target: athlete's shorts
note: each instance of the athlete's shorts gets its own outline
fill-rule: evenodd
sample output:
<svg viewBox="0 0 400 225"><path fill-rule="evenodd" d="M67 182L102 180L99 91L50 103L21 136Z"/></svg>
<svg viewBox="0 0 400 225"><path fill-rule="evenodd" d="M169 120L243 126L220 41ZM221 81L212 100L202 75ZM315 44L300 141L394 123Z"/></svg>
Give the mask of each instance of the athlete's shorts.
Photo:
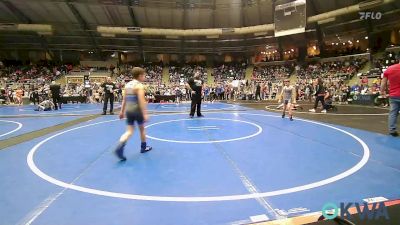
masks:
<svg viewBox="0 0 400 225"><path fill-rule="evenodd" d="M144 123L144 118L142 113L140 112L126 112L126 119L127 117L126 121L128 125L134 125L135 121L136 121L138 125L143 125Z"/></svg>
<svg viewBox="0 0 400 225"><path fill-rule="evenodd" d="M284 100L284 103L285 105L291 103L291 100Z"/></svg>

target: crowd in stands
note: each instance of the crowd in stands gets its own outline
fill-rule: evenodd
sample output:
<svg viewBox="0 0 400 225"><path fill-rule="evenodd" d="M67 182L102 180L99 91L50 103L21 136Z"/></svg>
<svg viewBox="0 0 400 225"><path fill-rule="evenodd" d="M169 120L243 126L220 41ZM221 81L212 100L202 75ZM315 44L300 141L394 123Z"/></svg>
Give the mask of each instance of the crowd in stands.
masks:
<svg viewBox="0 0 400 225"><path fill-rule="evenodd" d="M186 82L189 78L193 76L194 72L197 72L201 74L201 79L205 81L207 81L207 73L206 66L204 65L189 64L185 65L171 65L169 68L169 82L173 84L180 84Z"/></svg>
<svg viewBox="0 0 400 225"><path fill-rule="evenodd" d="M26 83L45 83L58 78L63 75L68 74L72 69L72 65L50 66L27 65L25 66L13 66L5 67L0 70L0 78L1 82L6 83L14 83L12 84L19 83L19 84Z"/></svg>
<svg viewBox="0 0 400 225"><path fill-rule="evenodd" d="M255 67L253 71L253 82L243 84L236 89L240 99L261 99L275 99L280 93L283 86L282 80L289 77L295 67L297 72L296 82L291 84L295 86L298 100L306 100L311 101L314 87L315 79L319 77L323 80L326 91L330 93L332 100L339 102L347 103L351 96L362 94L375 94L379 93L380 85L380 79L376 78L371 84L367 77L363 76L359 83L351 84L347 84L351 78L360 74L359 72L368 60L360 56L342 61L335 61L320 63L311 63L301 66L297 65L275 66Z"/></svg>
<svg viewBox="0 0 400 225"><path fill-rule="evenodd" d="M32 95L48 93L49 87L50 82L57 79L61 76L69 73L72 69L72 64L66 64L59 66L50 65L44 64L36 64L20 65L16 64L6 65L0 62L0 100L2 103L7 102L19 104L22 104L22 97L32 97Z"/></svg>
<svg viewBox="0 0 400 225"><path fill-rule="evenodd" d="M150 84L155 85L161 84L162 80L162 76L163 66L162 64L139 64L137 65L123 65L118 69L120 69L118 73L116 75L115 73L117 83L123 84L127 81L133 80L132 79L132 75L130 71L131 71L134 66L144 68L147 74L146 79L146 83Z"/></svg>
<svg viewBox="0 0 400 225"><path fill-rule="evenodd" d="M317 77L336 79L341 79L339 78L347 79L351 79L365 64L368 60L364 58L353 58L348 60L340 61L324 62L322 63L318 62L314 63L310 63L305 65L296 67L296 71L298 75L298 79L307 79L311 78L314 79Z"/></svg>
<svg viewBox="0 0 400 225"><path fill-rule="evenodd" d="M364 73L358 73L359 82L354 83L349 87L351 94L362 94L360 95L369 94L373 94L371 95L379 94L381 82L381 77L384 71L391 65L399 63L400 59L400 52L386 51L388 52L384 52L382 56L374 58L371 64L371 68L368 72Z"/></svg>
<svg viewBox="0 0 400 225"><path fill-rule="evenodd" d="M250 96L256 91L257 87L257 83L242 80L240 81L228 81L216 83L209 85L205 84L203 89L205 101L226 100L251 99L254 98ZM171 83L167 85L148 86L146 91L149 98L153 100L155 95L164 95L168 96L172 95L176 96L178 101L190 100L190 91L184 85Z"/></svg>
<svg viewBox="0 0 400 225"><path fill-rule="evenodd" d="M272 65L270 66L260 66L254 67L253 72L253 80L262 81L269 81L274 82L290 77L291 73L292 73L294 68L293 65Z"/></svg>
<svg viewBox="0 0 400 225"><path fill-rule="evenodd" d="M379 90L377 83L373 89L368 87L368 79L363 78L360 83L352 84L347 84L349 80L356 76L361 76L360 69L365 65L368 60L363 57L354 57L341 61L323 62L311 63L307 65L296 67L297 75L296 89L299 99L304 100L311 100L313 89L313 82L315 78L319 77L323 80L326 90L334 101L341 103L347 103L351 96L356 95L377 93Z"/></svg>
<svg viewBox="0 0 400 225"><path fill-rule="evenodd" d="M211 75L214 77L214 82L219 83L224 82L228 80L242 80L246 77L245 76L247 65L246 63L232 63L228 64L223 64L215 66Z"/></svg>
<svg viewBox="0 0 400 225"><path fill-rule="evenodd" d="M384 70L391 65L398 63L399 63L400 59L400 51L396 53L397 52L392 51L388 51L387 53L386 51L382 57L373 58L372 66L371 70L365 75L370 78L373 78L381 75Z"/></svg>
<svg viewBox="0 0 400 225"><path fill-rule="evenodd" d="M282 65L254 66L252 81L244 81L247 65L243 63L234 63L217 65L212 68L212 74L214 81L212 85L205 85L204 92L205 101L220 100L254 99L259 100L274 99L279 95L283 85L283 79L289 78L293 72L297 73L297 80L294 84L296 88L299 100L310 100L313 92L313 83L316 77L321 77L327 90L331 93L335 100L344 102L352 94L369 94L378 92L380 87L380 81L377 77L372 83L368 76L361 76L360 82L355 84L346 84L348 80L357 75L367 60L361 57L342 61L320 62L312 62L305 65L286 64ZM204 82L207 83L208 76L206 66L197 64L169 65L169 83L165 84L162 82L163 64L151 64L123 65L116 69L114 76L117 88L116 92L117 100L122 101L122 91L125 84L133 78L129 71L135 66L140 66L146 69L147 75L147 94L149 100L154 100L155 95L173 95L178 96L180 100L190 100L190 91L186 89L185 84L190 77L196 72L200 73ZM31 65L23 67L10 66L6 68L3 64L0 76L1 97L7 98L9 102L20 104L19 96L31 97L37 94L45 99L49 92L49 83L64 74L68 74L72 69L72 65L64 65L57 67ZM88 96L88 102L102 102L103 91L99 83L92 83L90 89L82 84L74 84L70 83L62 86L61 90L62 96ZM387 54L393 62L398 62L399 54ZM382 63L381 58L374 63Z"/></svg>

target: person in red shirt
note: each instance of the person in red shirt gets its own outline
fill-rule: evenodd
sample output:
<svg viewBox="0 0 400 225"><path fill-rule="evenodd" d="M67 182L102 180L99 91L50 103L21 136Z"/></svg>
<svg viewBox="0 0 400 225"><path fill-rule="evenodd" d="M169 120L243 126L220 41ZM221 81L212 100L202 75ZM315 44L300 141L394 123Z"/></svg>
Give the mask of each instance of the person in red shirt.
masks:
<svg viewBox="0 0 400 225"><path fill-rule="evenodd" d="M381 93L385 98L386 94L387 84L389 80L389 89L390 109L388 122L389 124L389 131L390 135L394 136L398 136L397 127L397 120L400 108L400 64L397 64L390 66L384 73L381 85Z"/></svg>
<svg viewBox="0 0 400 225"><path fill-rule="evenodd" d="M366 76L364 76L361 81L361 84L366 85L368 85L368 77Z"/></svg>

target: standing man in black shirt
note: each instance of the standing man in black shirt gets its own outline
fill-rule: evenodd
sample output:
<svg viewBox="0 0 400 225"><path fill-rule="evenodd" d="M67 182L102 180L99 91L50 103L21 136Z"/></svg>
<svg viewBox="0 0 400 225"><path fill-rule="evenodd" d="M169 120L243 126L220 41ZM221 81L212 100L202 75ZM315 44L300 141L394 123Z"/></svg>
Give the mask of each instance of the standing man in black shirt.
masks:
<svg viewBox="0 0 400 225"><path fill-rule="evenodd" d="M268 99L271 99L272 97L272 83L269 79L268 84L268 92L269 96Z"/></svg>
<svg viewBox="0 0 400 225"><path fill-rule="evenodd" d="M325 113L327 112L325 102L326 89L325 89L322 78L318 77L316 81L316 84L314 90L314 96L316 97L314 107L308 111L315 113L318 106L319 101L320 101L323 107L323 109L321 112L321 113Z"/></svg>
<svg viewBox="0 0 400 225"><path fill-rule="evenodd" d="M54 81L53 80L51 86L50 84L50 89L54 106L55 106L55 110L58 110L59 107L61 110L60 91L61 88L59 84L58 84Z"/></svg>
<svg viewBox="0 0 400 225"><path fill-rule="evenodd" d="M257 101L261 101L262 100L261 95L261 87L260 83L257 83L256 89L255 100Z"/></svg>
<svg viewBox="0 0 400 225"><path fill-rule="evenodd" d="M197 116L199 117L203 117L203 115L201 113L201 105L202 93L203 81L201 80L199 72L195 72L195 73L194 77L189 79L187 85L186 85L189 91L190 89L191 93L191 105L190 118L193 118L197 106Z"/></svg>
<svg viewBox="0 0 400 225"><path fill-rule="evenodd" d="M103 89L104 99L103 114L101 115L106 115L107 107L109 99L110 101L110 115L111 115L115 114L113 112L114 94L114 90L116 89L116 86L112 81L111 77L107 77L106 82L104 82L101 86Z"/></svg>

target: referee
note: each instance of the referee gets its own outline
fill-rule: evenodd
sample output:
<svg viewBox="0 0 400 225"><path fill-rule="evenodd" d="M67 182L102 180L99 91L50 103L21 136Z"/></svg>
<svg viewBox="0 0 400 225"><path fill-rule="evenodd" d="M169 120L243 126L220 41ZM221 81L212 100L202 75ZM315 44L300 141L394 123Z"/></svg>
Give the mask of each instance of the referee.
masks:
<svg viewBox="0 0 400 225"><path fill-rule="evenodd" d="M53 102L53 103L55 106L55 110L61 109L60 93L61 88L59 84L58 84L54 81L53 80L51 86L50 84L50 89ZM38 102L39 104L39 101Z"/></svg>
<svg viewBox="0 0 400 225"><path fill-rule="evenodd" d="M106 115L107 109L108 101L110 101L110 115L113 115L114 94L114 90L116 89L116 86L112 81L111 77L107 77L107 78L106 82L101 85L102 89L103 87L104 99L103 114L101 115Z"/></svg>
<svg viewBox="0 0 400 225"><path fill-rule="evenodd" d="M201 113L201 107L202 93L203 81L201 80L199 72L195 72L195 73L194 77L189 79L187 85L186 85L189 90L191 90L191 105L190 118L193 118L195 112L197 107L197 116L199 117L203 117L203 115Z"/></svg>

